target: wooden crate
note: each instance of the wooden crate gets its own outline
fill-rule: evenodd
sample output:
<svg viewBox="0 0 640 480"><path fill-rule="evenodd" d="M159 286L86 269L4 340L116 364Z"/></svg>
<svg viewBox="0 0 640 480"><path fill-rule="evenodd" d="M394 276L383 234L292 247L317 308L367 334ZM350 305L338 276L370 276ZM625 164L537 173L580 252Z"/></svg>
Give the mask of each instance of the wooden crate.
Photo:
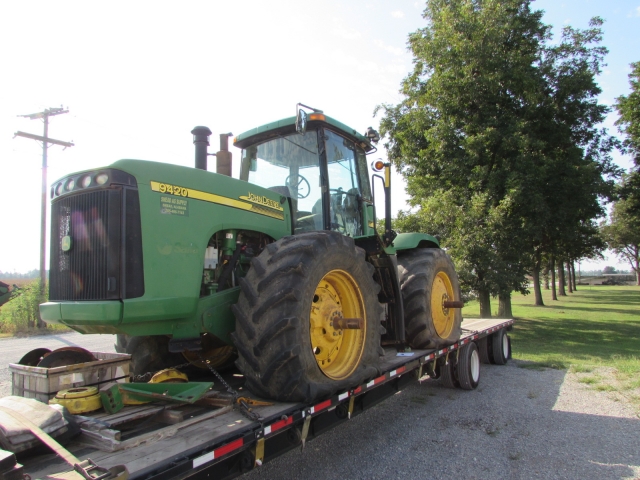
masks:
<svg viewBox="0 0 640 480"><path fill-rule="evenodd" d="M12 375L12 395L36 399L46 403L55 396L58 391L81 386L97 386L109 382L129 382L130 363L131 355L114 353L91 352L99 360L74 365L50 368L35 367L16 364L9 364L9 369Z"/></svg>

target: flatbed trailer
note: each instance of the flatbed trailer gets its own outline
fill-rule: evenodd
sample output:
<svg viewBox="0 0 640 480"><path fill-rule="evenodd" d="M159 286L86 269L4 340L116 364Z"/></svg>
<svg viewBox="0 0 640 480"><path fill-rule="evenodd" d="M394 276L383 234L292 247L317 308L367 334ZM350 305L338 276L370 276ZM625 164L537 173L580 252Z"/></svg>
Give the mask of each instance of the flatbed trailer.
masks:
<svg viewBox="0 0 640 480"><path fill-rule="evenodd" d="M416 350L406 353L399 353L393 348L386 348L380 367L381 375L366 383L341 392L323 401L313 404L275 402L270 405L252 407L261 417L260 421L251 420L238 409L228 406L197 417L186 419L140 438L133 437L113 444L107 448L87 447L86 443L72 442L66 447L80 459L89 458L101 467L108 468L123 464L127 467L130 479L169 480L208 478L222 479L237 477L294 448L304 447L305 443L390 397L426 375L436 378L439 372L457 362L458 356L464 347L474 343L480 348L491 348L492 340L498 338L504 346L505 361L510 355L510 341L505 331L511 330L514 320L494 319L465 319L462 324L462 336L457 343L439 350ZM31 478L45 479L69 470L69 466L52 453L20 459ZM479 355L485 362L488 358L486 351ZM240 388L241 378L236 378L235 388Z"/></svg>

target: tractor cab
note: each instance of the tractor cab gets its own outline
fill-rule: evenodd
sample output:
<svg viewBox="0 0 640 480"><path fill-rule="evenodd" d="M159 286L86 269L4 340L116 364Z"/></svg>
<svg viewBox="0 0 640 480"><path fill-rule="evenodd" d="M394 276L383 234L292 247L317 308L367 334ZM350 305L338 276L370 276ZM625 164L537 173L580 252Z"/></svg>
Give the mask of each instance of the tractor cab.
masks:
<svg viewBox="0 0 640 480"><path fill-rule="evenodd" d="M286 119L259 127L236 137L234 145L242 149L240 179L266 188L280 194L282 203L288 200L292 213L292 233L299 233L322 230L333 230L350 237L358 237L371 234L368 219L373 216L371 190L368 176L366 152L375 150L368 139L345 125L317 111L308 116L300 109L298 116ZM372 209L367 212L368 205Z"/></svg>

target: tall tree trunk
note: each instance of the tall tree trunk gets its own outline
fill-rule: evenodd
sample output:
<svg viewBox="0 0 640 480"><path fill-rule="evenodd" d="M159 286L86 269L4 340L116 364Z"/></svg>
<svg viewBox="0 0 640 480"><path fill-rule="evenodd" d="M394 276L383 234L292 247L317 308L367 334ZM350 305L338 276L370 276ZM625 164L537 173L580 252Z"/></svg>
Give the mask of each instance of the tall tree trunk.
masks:
<svg viewBox="0 0 640 480"><path fill-rule="evenodd" d="M539 251L534 251L534 262L532 274L533 274L534 291L535 299L535 306L544 306L540 285L540 275L541 259L541 255Z"/></svg>
<svg viewBox="0 0 640 480"><path fill-rule="evenodd" d="M488 290L479 290L480 312L480 318L491 318L491 307L490 294Z"/></svg>
<svg viewBox="0 0 640 480"><path fill-rule="evenodd" d="M575 262L572 258L571 263L571 273L573 281L573 285L574 291L577 291L577 287L575 269Z"/></svg>
<svg viewBox="0 0 640 480"><path fill-rule="evenodd" d="M569 293L573 293L573 286L572 284L573 282L571 274L571 265L569 260L566 261L567 273L567 279L568 291Z"/></svg>
<svg viewBox="0 0 640 480"><path fill-rule="evenodd" d="M510 292L508 293L499 293L499 306L497 318L509 319L513 317L512 311L511 300Z"/></svg>
<svg viewBox="0 0 640 480"><path fill-rule="evenodd" d="M559 259L557 263L558 265L558 295L563 296L567 296L565 288L564 263L562 259Z"/></svg>
<svg viewBox="0 0 640 480"><path fill-rule="evenodd" d="M545 266L543 273L544 287L545 290L549 290L550 289L549 282L549 264L548 262Z"/></svg>
<svg viewBox="0 0 640 480"><path fill-rule="evenodd" d="M551 282L552 292L552 300L558 300L557 295L556 287L555 274L555 258L552 254L550 261Z"/></svg>

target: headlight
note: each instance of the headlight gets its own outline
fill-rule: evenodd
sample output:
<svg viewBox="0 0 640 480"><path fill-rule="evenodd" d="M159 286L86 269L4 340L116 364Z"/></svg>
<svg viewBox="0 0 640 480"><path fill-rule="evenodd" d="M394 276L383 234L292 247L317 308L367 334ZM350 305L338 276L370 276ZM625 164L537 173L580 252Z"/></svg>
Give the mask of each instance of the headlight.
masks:
<svg viewBox="0 0 640 480"><path fill-rule="evenodd" d="M86 188L90 186L92 181L92 179L90 175L85 175L81 180L81 186L84 188Z"/></svg>
<svg viewBox="0 0 640 480"><path fill-rule="evenodd" d="M70 179L66 182L65 187L65 191L69 192L70 191L74 189L75 185L75 181L74 179Z"/></svg>
<svg viewBox="0 0 640 480"><path fill-rule="evenodd" d="M97 184L99 185L103 185L107 183L109 179L108 174L106 173L99 173L95 178Z"/></svg>

